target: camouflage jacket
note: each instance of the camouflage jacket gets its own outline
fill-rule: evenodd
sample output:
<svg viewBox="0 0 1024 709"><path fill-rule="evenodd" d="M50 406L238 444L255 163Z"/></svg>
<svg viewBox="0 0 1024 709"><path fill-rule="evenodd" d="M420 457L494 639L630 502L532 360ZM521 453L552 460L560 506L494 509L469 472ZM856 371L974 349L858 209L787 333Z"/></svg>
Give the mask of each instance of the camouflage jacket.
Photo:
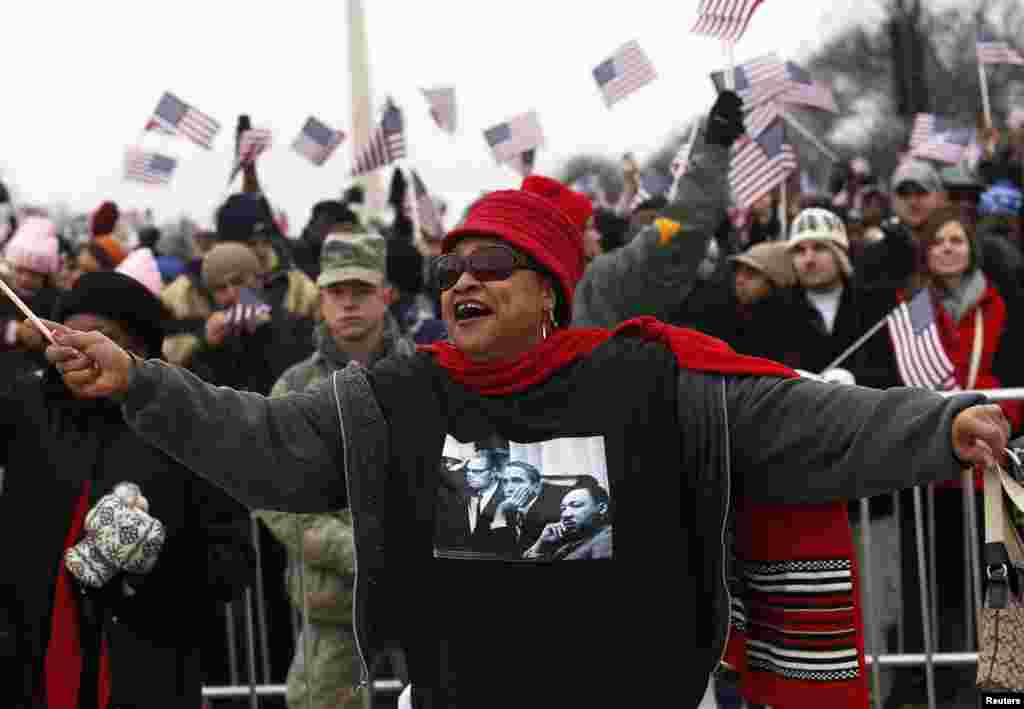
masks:
<svg viewBox="0 0 1024 709"><path fill-rule="evenodd" d="M264 510L256 510L253 515L264 522L275 538L286 547L289 560L286 580L290 597L297 610L303 612L302 591L307 593L309 618L312 622L350 624L352 620L352 594L354 574L354 552L351 513L348 509L329 514L298 514ZM287 369L274 386L270 396L279 396L315 388L329 377L333 372L346 366L351 359L338 349L325 324L317 325L314 337L316 349L311 356ZM411 341L400 335L397 323L389 314L386 321L382 346L370 363L393 354L411 356L416 350Z"/></svg>

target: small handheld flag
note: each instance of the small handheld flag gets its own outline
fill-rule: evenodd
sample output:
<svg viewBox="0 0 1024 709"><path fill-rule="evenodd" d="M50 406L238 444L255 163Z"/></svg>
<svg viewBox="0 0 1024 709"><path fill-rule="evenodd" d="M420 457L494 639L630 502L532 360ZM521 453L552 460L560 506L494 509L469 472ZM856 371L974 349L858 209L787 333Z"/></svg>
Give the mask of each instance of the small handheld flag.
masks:
<svg viewBox="0 0 1024 709"><path fill-rule="evenodd" d="M311 115L304 124L299 134L292 144L292 148L315 165L321 166L332 156L335 150L343 141L346 134L340 130L335 130Z"/></svg>
<svg viewBox="0 0 1024 709"><path fill-rule="evenodd" d="M370 137L367 145L363 146L357 155L352 172L353 176L362 175L389 164L405 156L404 122L401 111L389 98L380 122Z"/></svg>
<svg viewBox="0 0 1024 709"><path fill-rule="evenodd" d="M728 42L737 42L744 34L754 12L764 0L703 0L698 10L698 19L690 32L712 37Z"/></svg>
<svg viewBox="0 0 1024 709"><path fill-rule="evenodd" d="M183 135L197 144L207 149L211 149L213 140L220 129L220 123L211 117L196 109L169 92L165 91L147 125L147 129L155 129L166 134L178 134Z"/></svg>
<svg viewBox="0 0 1024 709"><path fill-rule="evenodd" d="M544 137L536 112L531 111L513 117L484 131L484 137L495 159L499 163L511 162L521 157L523 153L544 146Z"/></svg>
<svg viewBox="0 0 1024 709"><path fill-rule="evenodd" d="M730 164L729 179L735 202L742 208L748 208L761 197L782 183L797 166L795 153L785 139L785 126L779 119L756 138L741 137L734 146Z"/></svg>
<svg viewBox="0 0 1024 709"><path fill-rule="evenodd" d="M264 129L256 129L250 128L241 132L239 138L236 162L228 181L230 183L238 173L245 165L254 164L258 156L267 150L271 143L272 139L271 131Z"/></svg>
<svg viewBox="0 0 1024 709"><path fill-rule="evenodd" d="M126 150L124 162L124 179L134 181L156 185L169 183L177 164L176 159L155 152L145 151L134 146Z"/></svg>
<svg viewBox="0 0 1024 709"><path fill-rule="evenodd" d="M454 134L456 130L456 112L455 91L454 87L440 87L421 90L430 107L429 111L432 118L440 129L450 134Z"/></svg>
<svg viewBox="0 0 1024 709"><path fill-rule="evenodd" d="M593 75L601 91L605 104L609 108L635 91L653 81L658 76L653 65L635 40L623 45L610 57L599 64L593 71Z"/></svg>
<svg viewBox="0 0 1024 709"><path fill-rule="evenodd" d="M978 35L976 48L978 63L983 65L996 64L1024 65L1024 57L1021 53L1009 46L1008 42L997 40L984 31Z"/></svg>
<svg viewBox="0 0 1024 709"><path fill-rule="evenodd" d="M954 377L954 367L940 341L934 307L929 289L923 288L907 303L902 303L887 316L888 328L900 375L905 385L936 390L947 390L957 388Z"/></svg>

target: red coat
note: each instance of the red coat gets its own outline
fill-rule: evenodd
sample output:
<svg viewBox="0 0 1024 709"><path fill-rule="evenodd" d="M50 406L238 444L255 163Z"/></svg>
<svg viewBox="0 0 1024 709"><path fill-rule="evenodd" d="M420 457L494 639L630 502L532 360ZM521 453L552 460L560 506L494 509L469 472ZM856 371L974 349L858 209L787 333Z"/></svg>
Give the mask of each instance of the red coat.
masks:
<svg viewBox="0 0 1024 709"><path fill-rule="evenodd" d="M1002 384L993 372L993 362L1002 340L1007 324L1007 309L1005 301L990 281L979 301L968 309L957 324L952 317L940 304L936 304L935 311L940 340L954 367L954 375L957 385L966 389L975 337L976 311L980 309L983 320L983 345L977 376L972 389L992 389L1001 388ZM1024 402L1016 401L998 402L1015 431L1019 428L1024 417ZM940 487L959 487L959 481L948 481L937 484ZM982 490L981 473L976 473L976 489ZM904 300L904 295L901 291L899 300Z"/></svg>

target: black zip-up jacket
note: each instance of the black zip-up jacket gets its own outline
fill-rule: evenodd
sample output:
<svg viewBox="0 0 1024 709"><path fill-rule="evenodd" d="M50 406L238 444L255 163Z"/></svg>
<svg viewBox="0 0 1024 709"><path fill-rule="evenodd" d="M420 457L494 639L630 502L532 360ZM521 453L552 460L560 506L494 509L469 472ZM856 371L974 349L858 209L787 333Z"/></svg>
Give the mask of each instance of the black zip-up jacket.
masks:
<svg viewBox="0 0 1024 709"><path fill-rule="evenodd" d="M955 414L982 398L968 395L950 398L914 389L877 390L757 376L722 376L681 369L674 356L663 346L621 335L522 393L506 396L480 396L455 383L426 354L385 360L369 371L350 365L319 391L274 399L205 384L189 373L154 361L139 364L123 407L128 421L143 437L251 506L319 513L352 504L358 568L353 618L362 657L397 643L406 650L415 708L531 705L607 707L671 702L673 706L696 706L721 657L727 636L729 600L725 580L724 536L733 500L742 495L760 502L806 504L870 496L960 474L949 434ZM612 560L536 564L438 559L433 547L444 436L463 441L481 440L493 433L523 443L602 434L615 513L615 548Z"/></svg>

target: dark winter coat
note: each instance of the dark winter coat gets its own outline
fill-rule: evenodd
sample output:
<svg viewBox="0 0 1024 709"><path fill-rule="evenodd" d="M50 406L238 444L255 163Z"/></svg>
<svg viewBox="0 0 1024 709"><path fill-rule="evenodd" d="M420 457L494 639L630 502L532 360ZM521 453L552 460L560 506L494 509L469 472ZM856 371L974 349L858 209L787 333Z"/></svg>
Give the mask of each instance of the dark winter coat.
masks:
<svg viewBox="0 0 1024 709"><path fill-rule="evenodd" d="M871 290L847 284L842 292L832 332L827 331L822 317L801 288L795 288L789 294L787 307L769 336L775 344L773 354L782 362L794 368L819 374L860 337L889 313L897 303L895 291L881 289ZM838 366L851 372L859 385L884 389L901 384L890 344L887 328L883 327L852 355Z"/></svg>
<svg viewBox="0 0 1024 709"><path fill-rule="evenodd" d="M24 316L13 302L4 296L0 296L0 379L9 382L20 376L45 368L46 360L41 352L31 352L21 348L11 346L3 341L9 322L23 322ZM29 308L40 317L51 318L55 307L58 293L55 288L46 287L31 297L24 299Z"/></svg>
<svg viewBox="0 0 1024 709"><path fill-rule="evenodd" d="M351 503L356 537L357 571L354 623L362 656L397 643L406 650L415 707L523 706L533 687L543 686L547 705L598 706L649 705L696 706L723 653L731 604L725 584L724 535L736 496L767 503L810 504L869 496L960 474L949 436L954 415L982 397L950 397L913 389L877 390L757 376L721 376L680 369L673 353L660 344L617 336L518 395L482 396L454 383L427 353L383 361L370 371L350 365L318 392L271 399L207 385L185 371L152 361L138 365L125 405L126 419L148 440L255 507L321 513ZM614 560L546 565L437 558L433 542L441 475L439 462L446 433L461 441L481 440L496 433L510 440L529 442L572 436L604 435L610 485L616 500ZM553 656L533 663L528 684L496 692L494 669L537 657L538 648L550 648ZM495 609L523 611L503 633L490 622ZM643 679L671 676L669 686ZM674 652L647 652L669 644Z"/></svg>
<svg viewBox="0 0 1024 709"><path fill-rule="evenodd" d="M58 378L23 378L0 397L0 465L6 469L0 503L0 538L5 540L5 561L0 576L0 637L6 638L0 653L3 706L41 708L43 665L49 640L57 574L63 572L64 541L85 482L90 481L90 507L122 480L136 482L150 502L150 513L164 524L168 535L153 572L130 580L137 594L129 598L121 592L122 576L81 600L83 616L96 617L107 640L111 665L111 707L199 708L201 684L199 646L203 629L197 625L211 602L231 600L250 582L254 558L249 539L249 515L244 507L163 453L147 444L125 424L120 408L108 402L79 402L69 398ZM81 688L82 695L95 695L95 687Z"/></svg>

